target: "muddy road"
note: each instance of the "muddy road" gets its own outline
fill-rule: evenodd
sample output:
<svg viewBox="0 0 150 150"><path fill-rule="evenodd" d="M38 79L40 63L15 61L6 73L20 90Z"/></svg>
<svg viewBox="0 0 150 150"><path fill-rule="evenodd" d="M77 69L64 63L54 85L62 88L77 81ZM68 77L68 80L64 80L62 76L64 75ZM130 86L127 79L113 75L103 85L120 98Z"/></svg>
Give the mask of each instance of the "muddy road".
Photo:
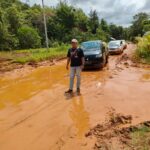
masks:
<svg viewBox="0 0 150 150"><path fill-rule="evenodd" d="M68 89L69 72L65 70L65 61L59 62L53 66L47 66L39 67L31 71L27 69L22 72L15 71L7 74L5 76L1 76L0 81L0 150L80 150L91 150L95 141L95 138L86 138L85 135L89 130L91 128L97 124L103 122L106 118L108 111L113 108L116 112L125 114L126 115L132 115L133 120L131 124L135 124L144 121L150 120L150 69L137 68L130 60L129 57L134 49L134 45L130 44L124 54L115 56L110 56L109 63L102 71L95 70L91 71L84 71L82 74L82 91L80 96L74 95L70 97L64 95L64 91Z"/></svg>

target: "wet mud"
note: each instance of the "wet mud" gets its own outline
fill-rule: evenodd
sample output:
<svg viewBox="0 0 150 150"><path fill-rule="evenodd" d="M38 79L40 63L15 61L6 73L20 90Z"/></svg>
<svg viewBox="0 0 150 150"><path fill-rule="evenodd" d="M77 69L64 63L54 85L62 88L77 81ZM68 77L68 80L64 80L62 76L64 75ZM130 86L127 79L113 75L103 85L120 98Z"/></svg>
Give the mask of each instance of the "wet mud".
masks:
<svg viewBox="0 0 150 150"><path fill-rule="evenodd" d="M130 115L125 115L118 113L117 114L113 108L112 110L108 112L108 120L101 124L98 124L94 127L87 133L84 135L88 138L94 136L96 139L96 141L92 149L97 150L105 150L128 149L128 150L139 149L138 145L134 145L132 141L139 137L132 137L132 134L138 132L139 135L140 130L145 130L148 139L144 139L148 141L146 144L147 149L150 149L150 137L149 139L150 131L150 121L146 121L133 126L132 124L131 126L132 120L132 116ZM144 148L144 144L142 145L141 143L140 148L142 149ZM141 137L143 138L143 134Z"/></svg>
<svg viewBox="0 0 150 150"><path fill-rule="evenodd" d="M108 126L112 131L114 127L119 133L120 127L133 126L145 121L149 120L150 108L149 110L150 100L150 87L149 76L150 70L139 67L132 62L130 56L135 48L131 43L122 55L110 56L108 65L102 70L86 70L82 72L82 78L81 95L76 94L75 87L74 85L74 94L70 96L67 96L63 93L68 89L69 73L65 68L66 61L61 61L52 66L43 66L35 68L36 69L25 68L21 71L15 71L2 75L0 79L0 150L8 150L12 149L17 150L71 150L92 150L97 140L95 133L91 133L95 135L88 138L84 135L89 132L91 128L96 126L98 124L103 125L104 122L110 122L104 127L98 127L99 132L107 135L108 129ZM112 108L114 109L116 113L112 113ZM116 143L115 139L112 143Z"/></svg>

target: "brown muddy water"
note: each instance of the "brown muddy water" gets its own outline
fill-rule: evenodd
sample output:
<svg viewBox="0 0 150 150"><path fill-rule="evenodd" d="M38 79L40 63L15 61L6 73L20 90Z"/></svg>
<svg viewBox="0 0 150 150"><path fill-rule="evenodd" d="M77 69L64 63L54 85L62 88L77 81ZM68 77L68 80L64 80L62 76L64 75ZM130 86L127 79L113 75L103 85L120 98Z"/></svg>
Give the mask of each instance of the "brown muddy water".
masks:
<svg viewBox="0 0 150 150"><path fill-rule="evenodd" d="M102 70L96 70L84 71L82 74L82 82L81 95L77 95L75 91L72 96L65 95L64 91L68 89L69 72L65 70L65 61L60 62L53 66L38 67L29 73L22 75L16 75L12 74L5 76L0 79L0 150L11 150L9 149L18 150L66 150L92 150L94 139L88 139L84 136L90 128L96 125L97 123L102 122L106 119L107 113L110 109L114 108L118 113L122 113L126 115L132 115L133 119L133 124L144 121L150 120L150 111L149 107L150 103L150 93L149 70L139 69L141 68L126 67L123 61L116 65L120 56L111 56L108 65ZM130 44L127 51L133 48Z"/></svg>
<svg viewBox="0 0 150 150"><path fill-rule="evenodd" d="M145 81L150 81L150 70L149 73L147 73L143 74L141 79Z"/></svg>
<svg viewBox="0 0 150 150"><path fill-rule="evenodd" d="M14 79L4 78L0 80L0 100L1 106L6 104L7 106L7 103L11 105L11 104L14 105L18 104L21 102L29 99L40 92L47 89L52 89L54 85L60 84L64 85L65 83L63 79L66 73L66 72L62 66L57 66L53 67L44 67L36 69L36 70L29 74L23 77L16 78Z"/></svg>

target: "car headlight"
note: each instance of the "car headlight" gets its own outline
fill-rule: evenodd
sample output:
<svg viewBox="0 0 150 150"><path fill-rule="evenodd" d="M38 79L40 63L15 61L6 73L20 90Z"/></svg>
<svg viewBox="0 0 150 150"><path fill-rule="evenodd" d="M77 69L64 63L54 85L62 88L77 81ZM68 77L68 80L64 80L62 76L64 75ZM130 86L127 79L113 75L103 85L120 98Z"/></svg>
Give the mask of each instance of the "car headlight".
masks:
<svg viewBox="0 0 150 150"><path fill-rule="evenodd" d="M96 54L96 58L98 58L102 57L102 54L98 54L97 56Z"/></svg>

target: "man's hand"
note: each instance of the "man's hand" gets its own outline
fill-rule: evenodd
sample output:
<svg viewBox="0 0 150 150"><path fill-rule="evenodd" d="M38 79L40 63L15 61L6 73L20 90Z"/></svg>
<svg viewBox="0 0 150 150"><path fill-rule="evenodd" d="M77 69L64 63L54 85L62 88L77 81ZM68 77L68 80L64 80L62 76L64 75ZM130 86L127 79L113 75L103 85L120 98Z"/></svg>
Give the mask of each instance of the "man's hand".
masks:
<svg viewBox="0 0 150 150"><path fill-rule="evenodd" d="M82 57L82 62L81 69L83 70L84 69L84 65L85 61L84 57Z"/></svg>
<svg viewBox="0 0 150 150"><path fill-rule="evenodd" d="M66 64L66 69L69 70L69 66L67 65Z"/></svg>
<svg viewBox="0 0 150 150"><path fill-rule="evenodd" d="M69 68L70 60L69 56L67 59L67 63L66 67L67 71Z"/></svg>
<svg viewBox="0 0 150 150"><path fill-rule="evenodd" d="M81 65L81 70L85 69L84 68L84 65Z"/></svg>

